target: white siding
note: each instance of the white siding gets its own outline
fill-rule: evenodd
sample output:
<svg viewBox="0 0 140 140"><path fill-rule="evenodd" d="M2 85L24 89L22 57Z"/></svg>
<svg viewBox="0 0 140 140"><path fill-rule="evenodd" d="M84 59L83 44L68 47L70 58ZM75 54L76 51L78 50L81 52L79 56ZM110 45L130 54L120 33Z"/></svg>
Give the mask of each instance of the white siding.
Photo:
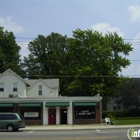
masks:
<svg viewBox="0 0 140 140"><path fill-rule="evenodd" d="M3 75L0 79L0 83L4 83L4 92L0 92L0 97L9 97L9 94L19 95L22 96L26 96L26 84L23 82L25 81L23 81L12 73L13 72L7 72L7 73ZM17 92L13 92L13 83L17 83L17 88L18 88Z"/></svg>
<svg viewBox="0 0 140 140"><path fill-rule="evenodd" d="M107 111L115 111L114 108L115 106L116 110L122 110L123 108L121 104L119 105L116 104L114 100L110 100L112 101L107 102ZM118 108L119 106L120 108L121 109Z"/></svg>
<svg viewBox="0 0 140 140"><path fill-rule="evenodd" d="M34 97L57 97L58 93L58 88L53 89L46 85L40 81L36 84L36 85L31 88L27 89L27 96ZM39 90L39 86L42 86L42 95L39 95L38 90Z"/></svg>

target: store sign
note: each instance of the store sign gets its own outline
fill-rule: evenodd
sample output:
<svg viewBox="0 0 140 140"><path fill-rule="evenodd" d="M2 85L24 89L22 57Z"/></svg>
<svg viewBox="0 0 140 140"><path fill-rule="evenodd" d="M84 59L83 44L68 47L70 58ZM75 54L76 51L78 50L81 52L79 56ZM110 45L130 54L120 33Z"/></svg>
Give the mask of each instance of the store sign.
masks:
<svg viewBox="0 0 140 140"><path fill-rule="evenodd" d="M37 112L24 112L24 117L39 117L39 113Z"/></svg>
<svg viewBox="0 0 140 140"><path fill-rule="evenodd" d="M89 110L80 110L82 111L77 114L80 115L90 115L94 114L94 112L90 112Z"/></svg>

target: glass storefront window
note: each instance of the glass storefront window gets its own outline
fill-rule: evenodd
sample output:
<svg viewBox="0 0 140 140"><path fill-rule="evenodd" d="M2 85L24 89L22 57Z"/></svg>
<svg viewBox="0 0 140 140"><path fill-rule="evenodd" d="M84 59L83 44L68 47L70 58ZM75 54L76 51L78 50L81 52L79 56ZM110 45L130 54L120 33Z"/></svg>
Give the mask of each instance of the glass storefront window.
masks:
<svg viewBox="0 0 140 140"><path fill-rule="evenodd" d="M21 114L24 118L26 120L41 120L41 107L21 107L20 110L21 110Z"/></svg>
<svg viewBox="0 0 140 140"><path fill-rule="evenodd" d="M95 106L78 106L76 107L75 108L75 119L95 119Z"/></svg>
<svg viewBox="0 0 140 140"><path fill-rule="evenodd" d="M0 112L10 112L8 113L13 112L13 107L0 107Z"/></svg>

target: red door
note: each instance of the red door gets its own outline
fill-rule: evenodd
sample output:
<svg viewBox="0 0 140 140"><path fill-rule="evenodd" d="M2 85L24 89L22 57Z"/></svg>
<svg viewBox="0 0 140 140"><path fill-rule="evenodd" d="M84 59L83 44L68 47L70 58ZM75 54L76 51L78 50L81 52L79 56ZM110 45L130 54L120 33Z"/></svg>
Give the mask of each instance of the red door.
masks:
<svg viewBox="0 0 140 140"><path fill-rule="evenodd" d="M49 124L56 124L56 109L49 109Z"/></svg>

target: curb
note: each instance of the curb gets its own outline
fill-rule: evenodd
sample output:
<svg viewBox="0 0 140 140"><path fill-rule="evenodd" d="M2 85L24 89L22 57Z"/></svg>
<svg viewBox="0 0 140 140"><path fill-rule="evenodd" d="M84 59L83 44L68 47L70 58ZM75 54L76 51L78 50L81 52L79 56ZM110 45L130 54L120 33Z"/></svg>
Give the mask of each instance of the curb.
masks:
<svg viewBox="0 0 140 140"><path fill-rule="evenodd" d="M133 128L137 128L139 127L140 129L140 125L127 125L121 126L123 125L119 126L114 125L106 126L85 126L84 128L82 125L80 129L80 125L78 126L61 126L63 127L59 126L53 127L46 126L46 127L44 126L40 127L42 126L36 127L38 126L32 127L34 126L29 127L31 126L28 127L28 126L24 128L19 129L25 131L36 131L34 130L39 131L57 131L68 130L66 131L71 130L92 130L101 129L99 130L108 129L126 129Z"/></svg>

